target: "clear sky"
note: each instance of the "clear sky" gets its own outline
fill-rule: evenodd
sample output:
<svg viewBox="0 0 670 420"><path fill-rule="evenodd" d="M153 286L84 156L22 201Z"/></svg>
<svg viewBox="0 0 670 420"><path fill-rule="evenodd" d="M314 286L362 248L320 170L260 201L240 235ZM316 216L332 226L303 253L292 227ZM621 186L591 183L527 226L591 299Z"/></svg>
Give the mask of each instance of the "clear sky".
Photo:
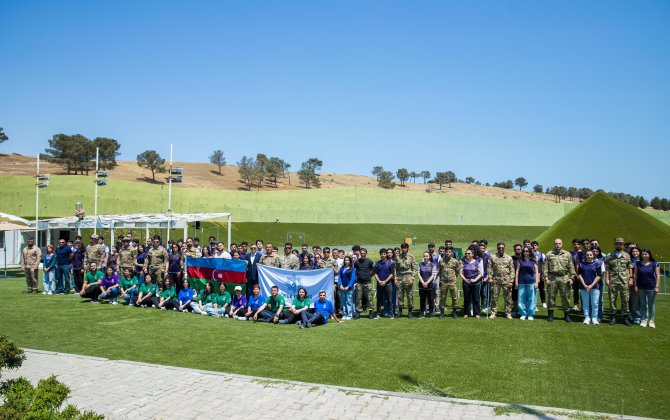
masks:
<svg viewBox="0 0 670 420"><path fill-rule="evenodd" d="M453 170L461 179L470 176L488 183L525 176L531 184L579 186L670 198L670 17L670 0L541 1L344 1L48 1L4 0L0 2L0 125L10 137L0 151L33 154L44 150L53 133L113 137L121 142L122 159L133 159L145 149L156 149L166 157L173 142L177 160L206 162L212 150L221 148L230 164L259 152L284 158L296 168L310 156L324 160L322 172L369 174L372 166L436 171Z"/></svg>

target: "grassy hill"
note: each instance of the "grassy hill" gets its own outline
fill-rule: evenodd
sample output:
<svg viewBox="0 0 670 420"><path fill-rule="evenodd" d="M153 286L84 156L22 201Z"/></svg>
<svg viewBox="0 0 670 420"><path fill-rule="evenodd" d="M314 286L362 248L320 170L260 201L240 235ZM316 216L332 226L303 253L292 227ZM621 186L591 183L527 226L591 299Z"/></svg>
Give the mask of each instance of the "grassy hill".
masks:
<svg viewBox="0 0 670 420"><path fill-rule="evenodd" d="M496 198L467 195L352 187L311 190L304 189L255 192L189 188L173 188L173 212L232 212L235 222L274 222L277 217L283 223L352 223L458 225L548 226L566 214L576 204L545 201L529 201L512 198ZM118 180L114 179L107 186L99 188L99 214L149 212L165 212L167 208L167 185ZM40 191L40 213L42 217L53 217L73 214L75 202L82 202L88 214L92 214L94 185L92 177L74 176L52 176L49 188ZM33 179L27 176L1 176L0 189L3 196L2 211L34 219L35 197Z"/></svg>
<svg viewBox="0 0 670 420"><path fill-rule="evenodd" d="M554 238L562 238L567 249L572 238L598 238L605 252L613 249L613 241L615 237L623 237L627 241L635 241L640 247L650 248L658 261L668 261L670 257L670 226L651 216L647 213L633 206L621 202L602 193L597 193L571 211L538 237L538 241L544 249L551 249Z"/></svg>

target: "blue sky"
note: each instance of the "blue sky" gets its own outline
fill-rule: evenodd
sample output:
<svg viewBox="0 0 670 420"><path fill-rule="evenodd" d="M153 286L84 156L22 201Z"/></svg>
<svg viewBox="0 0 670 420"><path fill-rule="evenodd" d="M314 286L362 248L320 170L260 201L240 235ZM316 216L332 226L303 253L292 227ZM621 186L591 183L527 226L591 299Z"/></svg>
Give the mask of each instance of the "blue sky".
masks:
<svg viewBox="0 0 670 420"><path fill-rule="evenodd" d="M533 184L579 186L670 197L670 172L666 166L670 152L670 2L666 1L265 1L130 1L92 2L3 0L0 4L0 125L10 137L0 151L33 154L43 150L54 133L113 137L121 142L122 159L132 159L145 149L156 149L166 157L173 142L177 160L205 162L212 150L222 148L229 163L260 152L284 158L296 168L310 156L323 159L323 172L369 174L372 165L413 170L453 170L461 179L470 176L488 183L524 176Z"/></svg>

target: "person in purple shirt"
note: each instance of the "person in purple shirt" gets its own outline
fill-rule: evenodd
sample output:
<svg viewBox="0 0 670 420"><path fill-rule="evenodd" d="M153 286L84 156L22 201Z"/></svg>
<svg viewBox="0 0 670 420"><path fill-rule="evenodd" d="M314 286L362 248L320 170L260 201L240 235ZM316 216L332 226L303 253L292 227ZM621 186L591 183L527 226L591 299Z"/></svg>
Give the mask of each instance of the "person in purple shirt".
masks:
<svg viewBox="0 0 670 420"><path fill-rule="evenodd" d="M112 305L117 305L117 298L120 293L119 286L119 280L117 275L114 271L113 267L107 266L106 273L102 280L100 284L100 289L101 293L99 296L99 300L109 300Z"/></svg>
<svg viewBox="0 0 670 420"><path fill-rule="evenodd" d="M646 327L655 328L655 307L654 300L656 295L660 290L660 269L658 264L654 259L651 250L647 249L642 249L640 253L641 260L636 262L634 266L634 287L638 294L641 317L640 327Z"/></svg>
<svg viewBox="0 0 670 420"><path fill-rule="evenodd" d="M336 318L332 302L326 299L326 291L320 291L318 300L314 302L314 314L309 314L305 311L301 312L302 320L297 323L300 328L310 328L314 326L327 324L329 318L333 319L338 323L342 322Z"/></svg>
<svg viewBox="0 0 670 420"><path fill-rule="evenodd" d="M230 316L236 319L241 316L245 314L245 309L247 306L247 301L246 297L242 292L242 286L235 286L234 290L234 294L231 301L231 311Z"/></svg>

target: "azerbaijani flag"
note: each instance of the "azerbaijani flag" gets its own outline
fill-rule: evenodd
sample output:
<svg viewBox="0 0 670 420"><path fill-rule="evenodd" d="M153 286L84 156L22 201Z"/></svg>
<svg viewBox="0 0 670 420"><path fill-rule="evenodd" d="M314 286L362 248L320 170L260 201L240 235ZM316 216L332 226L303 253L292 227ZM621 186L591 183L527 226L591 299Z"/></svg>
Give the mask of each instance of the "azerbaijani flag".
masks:
<svg viewBox="0 0 670 420"><path fill-rule="evenodd" d="M246 283L246 261L220 258L200 258L186 257L186 272L190 285L197 290L202 290L207 282L211 282L217 291L221 282L226 284L226 288L232 295L234 291L234 286L240 285L245 293Z"/></svg>

